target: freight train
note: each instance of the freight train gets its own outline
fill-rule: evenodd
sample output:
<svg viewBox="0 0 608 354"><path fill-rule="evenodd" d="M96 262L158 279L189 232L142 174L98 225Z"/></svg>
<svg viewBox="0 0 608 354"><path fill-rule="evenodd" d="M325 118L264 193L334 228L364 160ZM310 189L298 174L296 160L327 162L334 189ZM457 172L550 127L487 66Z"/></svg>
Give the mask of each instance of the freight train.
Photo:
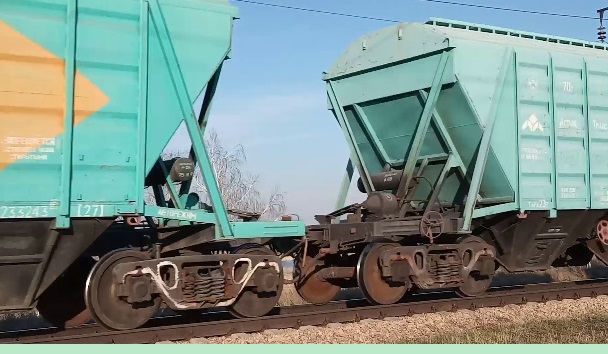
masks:
<svg viewBox="0 0 608 354"><path fill-rule="evenodd" d="M608 265L608 45L476 24L436 19L423 23L402 23L367 35L355 41L324 74L329 110L341 127L351 152L336 211L316 216L315 226L285 217L278 221L262 221L255 211L228 210L224 204L203 137L223 63L231 56L232 29L238 10L226 0L2 0L0 8L0 311L37 310L44 319L59 327L77 326L91 319L113 331L139 328L155 315L162 304L178 313L222 306L238 317L264 316L276 305L285 284L292 282L303 299L314 304L328 303L344 287L358 287L372 304L392 304L421 289L454 289L462 296L478 296L487 290L497 269L520 272L589 263L593 256ZM160 157L176 129L184 123L193 147L189 155L165 161ZM344 206L355 167L362 203ZM200 170L211 205L192 192L192 175ZM294 280L284 280L282 258L294 256ZM204 98L199 115L191 108L199 94ZM154 190L155 202L145 203L145 188Z"/></svg>

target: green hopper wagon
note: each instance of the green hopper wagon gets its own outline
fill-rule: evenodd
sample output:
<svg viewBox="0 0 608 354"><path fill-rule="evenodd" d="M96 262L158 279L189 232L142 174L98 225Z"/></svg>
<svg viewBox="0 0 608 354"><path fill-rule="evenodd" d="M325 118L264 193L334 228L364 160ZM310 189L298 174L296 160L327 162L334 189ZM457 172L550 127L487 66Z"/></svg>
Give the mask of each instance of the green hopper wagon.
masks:
<svg viewBox="0 0 608 354"><path fill-rule="evenodd" d="M335 212L317 217L321 225L310 229L337 243L332 249L344 252L350 248L365 247L353 261L358 285L370 301L384 304L396 302L414 284L421 288L459 288L462 295L480 295L490 284L495 270L500 266L510 272L544 270L556 265L587 265L594 255L608 264L608 45L450 20L433 19L425 23L404 23L376 31L354 41L324 74L329 108L342 129L351 153ZM364 202L344 206L355 167L359 175L358 188L368 196ZM326 299L319 293L309 299Z"/></svg>
<svg viewBox="0 0 608 354"><path fill-rule="evenodd" d="M0 310L26 310L36 306L44 318L61 327L92 317L102 325L115 329L135 328L146 322L160 306L161 299L178 311L223 305L244 316L266 311L276 304L282 285L282 269L278 255L265 246L281 237L304 237L305 223L290 220L271 222L260 221L257 211L226 210L203 139L206 123L223 64L231 53L233 23L238 11L226 0L1 0L0 5ZM184 124L192 144L191 154L165 162L160 157L179 126ZM248 280L260 268L275 284L265 283L265 291L275 291L276 296L252 305L254 295L238 295L253 291ZM211 205L203 204L201 196L191 190L192 179L199 170ZM204 97L201 112L197 115L192 108L199 94ZM144 198L146 186L155 192L155 201L147 204Z"/></svg>

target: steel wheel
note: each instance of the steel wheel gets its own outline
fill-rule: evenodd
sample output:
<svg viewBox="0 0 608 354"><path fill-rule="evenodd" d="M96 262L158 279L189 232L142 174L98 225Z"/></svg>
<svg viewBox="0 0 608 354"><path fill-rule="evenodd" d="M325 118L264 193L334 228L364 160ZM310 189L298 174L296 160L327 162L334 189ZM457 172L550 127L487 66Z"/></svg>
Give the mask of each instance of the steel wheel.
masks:
<svg viewBox="0 0 608 354"><path fill-rule="evenodd" d="M137 328L145 324L158 310L161 304L161 298L157 295L152 295L152 300L147 302L139 302L131 304L121 299L114 295L113 274L112 272L115 265L122 263L140 261L149 259L149 255L133 250L117 250L103 256L93 268L89 275L85 292L85 299L87 307L97 323L107 328L117 330L125 330Z"/></svg>
<svg viewBox="0 0 608 354"><path fill-rule="evenodd" d="M357 282L363 294L367 300L374 304L378 304L383 305L396 303L405 295L409 288L408 283L396 282L390 282L382 277L379 261L380 254L385 250L398 246L398 244L383 242L375 242L367 245L361 254L357 266Z"/></svg>
<svg viewBox="0 0 608 354"><path fill-rule="evenodd" d="M238 318L259 317L268 314L277 304L281 295L283 287L283 267L279 261L279 274L270 280L279 282L276 291L270 292L260 292L254 287L244 288L234 303L228 307L228 311L234 316ZM274 252L266 247L259 245L246 245L236 249L233 253L241 255L262 255L277 256ZM247 264L242 264L241 266L237 266L234 273L236 279L242 279L247 270Z"/></svg>
<svg viewBox="0 0 608 354"><path fill-rule="evenodd" d="M605 245L608 245L608 221L606 220L602 220L597 224L596 229L596 234L601 243Z"/></svg>
<svg viewBox="0 0 608 354"><path fill-rule="evenodd" d="M462 297L474 297L485 293L492 283L493 276L482 276L476 268L480 264L477 261L473 268L464 281L464 284L457 289L457 293ZM470 236L459 239L457 243L486 243L481 238L474 236ZM463 257L463 264L468 264L470 261L470 257L466 253Z"/></svg>
<svg viewBox="0 0 608 354"><path fill-rule="evenodd" d="M49 286L41 295L37 303L36 308L41 317L50 324L59 328L66 328L79 326L85 324L92 319L90 312L86 306L83 294L86 284L88 274L96 263L91 257L86 258L79 258L67 269L65 273Z"/></svg>
<svg viewBox="0 0 608 354"><path fill-rule="evenodd" d="M318 277L317 274L324 266L324 262L317 260L315 262L314 258L307 255L303 266L300 262L294 261L294 277L297 277L297 281L294 284L296 291L302 299L311 304L325 304L335 299L342 287L330 283Z"/></svg>

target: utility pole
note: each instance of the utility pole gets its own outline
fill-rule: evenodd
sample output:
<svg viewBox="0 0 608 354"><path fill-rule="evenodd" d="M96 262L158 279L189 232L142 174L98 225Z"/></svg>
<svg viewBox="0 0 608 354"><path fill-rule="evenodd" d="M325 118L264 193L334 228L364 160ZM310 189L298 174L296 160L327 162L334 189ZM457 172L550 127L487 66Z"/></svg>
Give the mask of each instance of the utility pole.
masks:
<svg viewBox="0 0 608 354"><path fill-rule="evenodd" d="M606 29L603 25L604 14L606 10L607 11L608 11L608 7L597 10L598 15L599 13L600 26L598 29L598 38L600 42L604 43L606 38Z"/></svg>

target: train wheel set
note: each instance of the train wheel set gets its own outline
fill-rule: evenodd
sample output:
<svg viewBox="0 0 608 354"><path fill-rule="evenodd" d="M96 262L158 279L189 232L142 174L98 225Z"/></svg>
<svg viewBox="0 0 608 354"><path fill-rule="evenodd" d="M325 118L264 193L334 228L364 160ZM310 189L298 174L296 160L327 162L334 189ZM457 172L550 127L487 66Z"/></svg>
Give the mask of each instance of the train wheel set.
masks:
<svg viewBox="0 0 608 354"><path fill-rule="evenodd" d="M227 1L110 0L98 2L71 0L0 2L0 64L0 101L0 312L37 310L43 319L61 328L79 326L91 321L119 332L143 327L164 307L181 314L222 307L238 319L265 316L278 304L285 285L292 284L303 299L312 304L330 303L343 288L359 288L369 303L379 305L395 304L422 290L452 290L462 297L483 296L501 267L508 273L542 271L554 267L583 266L595 258L608 266L608 114L608 45L441 19L420 23L402 23L367 35L353 42L323 75L329 111L339 124L350 153L335 212L317 215L312 225L288 217L264 222L262 213L232 209L225 204L214 164L203 138L220 75L232 50L232 30L239 11ZM189 155L164 160L161 155L182 123L192 143ZM356 168L362 203L344 204ZM293 279L285 279L283 258L294 258ZM198 96L203 97L200 113L192 108ZM113 43L102 49L95 43Z"/></svg>
<svg viewBox="0 0 608 354"><path fill-rule="evenodd" d="M387 305L403 301L420 289L448 289L463 297L481 296L489 288L496 270L500 266L494 247L477 235L442 235L442 242L407 244L412 238L422 236L381 238L356 242L331 237L331 230L345 223L310 226L306 238L292 238L293 248L287 253L278 253L271 240L266 244L247 243L208 255L154 256L154 251L135 248L118 249L105 254L95 262L80 260L54 285L61 288L61 296L56 292L48 291L38 304L38 311L44 319L60 327L75 327L92 320L112 330L128 330L144 326L158 311L163 303L175 312L194 311L212 307L225 307L236 319L264 316L277 306L284 284L293 283L298 294L308 303L320 305L333 301L342 288L358 287L370 304ZM293 280L284 279L282 259L285 255L294 257ZM570 265L589 261L586 253L583 261L575 257L582 252L578 243L563 256L571 260ZM600 233L596 238L587 240L590 245L603 244ZM602 219L597 228L605 223ZM369 222L360 222L362 227Z"/></svg>
<svg viewBox="0 0 608 354"><path fill-rule="evenodd" d="M118 249L104 255L94 265L86 277L76 272L68 273L56 286L63 285L61 294L47 292L38 304L38 310L41 316L50 323L63 328L80 326L92 320L105 327L114 330L127 330L141 327L157 314L162 302L177 313L218 306L226 308L236 318L258 317L268 314L278 303L284 284L290 282L283 277L283 265L275 251L262 244L246 244L234 249L224 257L210 256L190 256L154 259L149 252L132 248ZM342 287L358 286L371 304L392 304L400 301L415 288L429 288L432 282L430 277L410 268L410 263L401 256L405 250L399 243L388 240L378 240L368 244L357 254L332 254L323 248L309 247L309 255L303 255L303 245L295 254L293 283L299 295L309 303L324 304L333 301ZM463 248L459 272L467 275L465 280L461 280L459 291L467 296L481 295L489 285L494 268L493 261L485 276L480 276L477 248ZM437 275L436 281L443 281L447 284L458 285L459 274ZM472 237L471 243L491 248ZM418 273L418 279L411 276ZM223 261L227 266L220 266Z"/></svg>
<svg viewBox="0 0 608 354"><path fill-rule="evenodd" d="M226 308L235 318L249 318L267 315L278 303L284 284L293 283L298 294L308 303L320 305L333 301L342 288L358 287L370 304L387 305L403 301L421 289L431 290L435 289L452 290L462 297L482 296L490 286L496 270L501 264L494 246L477 235L444 234L430 242L411 243L414 238L423 239L424 235L414 234L409 237L390 237L354 240L340 234L347 229L349 236L356 227L373 227L374 221L360 221L322 224L308 227L306 238L291 238L290 249L281 254L271 239L264 244L247 242L235 247L225 244L225 249L203 254L192 254L177 256L154 255L154 249L123 248L111 251L94 263L81 261L75 264L80 271L67 271L65 279L56 283L62 290L61 303L56 293L49 292L37 306L42 317L61 327L71 327L83 324L92 319L107 328L115 330L134 329L145 325L158 311L162 301L169 308L178 313L216 307ZM582 263L589 260L587 253L580 260L582 242L566 250L563 257L570 260L569 265ZM294 260L293 280L284 279L282 259L286 256L292 256ZM586 241L588 245L604 245L600 231L597 236ZM364 207L358 206L357 214L366 215ZM563 262L558 257L554 265L565 266ZM503 255L502 262L508 265L509 257ZM50 301L54 302L54 311L46 304ZM88 276L83 276L83 269L90 269ZM596 228L601 231L602 219ZM596 250L601 257L607 254ZM381 219L375 222L383 223L388 221Z"/></svg>

